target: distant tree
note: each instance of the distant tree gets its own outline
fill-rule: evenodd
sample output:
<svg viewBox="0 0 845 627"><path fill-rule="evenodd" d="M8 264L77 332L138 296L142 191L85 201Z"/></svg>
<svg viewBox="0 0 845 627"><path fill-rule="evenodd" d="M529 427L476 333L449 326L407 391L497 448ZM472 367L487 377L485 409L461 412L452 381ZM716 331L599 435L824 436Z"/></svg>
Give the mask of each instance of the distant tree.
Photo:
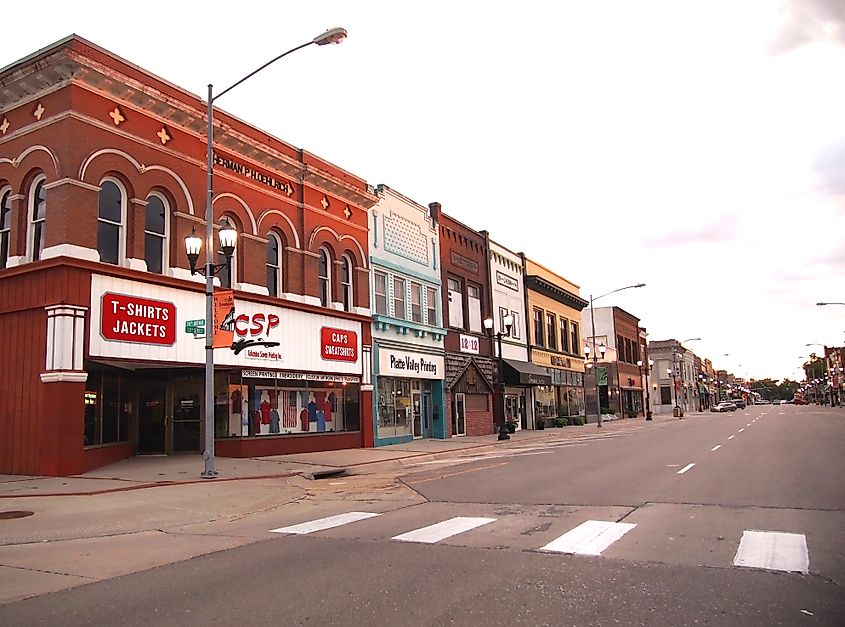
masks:
<svg viewBox="0 0 845 627"><path fill-rule="evenodd" d="M751 390L760 394L762 398L770 401L776 398L778 387L778 382L767 377L766 379L752 380L750 387Z"/></svg>
<svg viewBox="0 0 845 627"><path fill-rule="evenodd" d="M789 399L793 398L799 386L798 382L786 378L777 387L778 399Z"/></svg>

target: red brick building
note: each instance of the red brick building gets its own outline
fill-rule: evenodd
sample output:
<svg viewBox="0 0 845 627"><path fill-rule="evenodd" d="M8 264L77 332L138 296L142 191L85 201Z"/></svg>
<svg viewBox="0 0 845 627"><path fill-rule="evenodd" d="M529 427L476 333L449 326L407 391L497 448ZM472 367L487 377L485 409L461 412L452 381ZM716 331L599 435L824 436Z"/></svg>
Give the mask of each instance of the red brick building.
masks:
<svg viewBox="0 0 845 627"><path fill-rule="evenodd" d="M0 70L0 334L8 355L0 364L0 473L70 475L140 453L200 452L204 429L204 342L195 322L205 317L204 277L190 272L183 239L193 231L205 233L206 163L206 102L74 35ZM275 138L220 110L215 113L214 223L233 225L239 234L232 264L219 275L222 286L234 289L234 336L250 349L215 349L215 434L218 455L241 456L372 446L367 210L376 201L365 181L318 157Z"/></svg>
<svg viewBox="0 0 845 627"><path fill-rule="evenodd" d="M447 432L449 436L490 434L494 432L494 388L492 336L484 330L484 319L491 316L492 304L490 290L487 234L477 232L440 211L440 205L435 203L432 212L440 216L441 273L442 279L443 325L448 330L445 339L446 375L445 373Z"/></svg>

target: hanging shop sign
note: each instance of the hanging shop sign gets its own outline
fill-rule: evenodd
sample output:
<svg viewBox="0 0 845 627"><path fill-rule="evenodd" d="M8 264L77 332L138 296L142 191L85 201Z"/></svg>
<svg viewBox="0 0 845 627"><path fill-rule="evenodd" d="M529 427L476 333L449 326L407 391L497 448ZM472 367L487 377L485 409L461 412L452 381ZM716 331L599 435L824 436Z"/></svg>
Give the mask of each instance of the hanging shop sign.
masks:
<svg viewBox="0 0 845 627"><path fill-rule="evenodd" d="M234 294L232 290L216 290L213 295L213 348L225 348L230 346L233 340L235 311L234 300Z"/></svg>
<svg viewBox="0 0 845 627"><path fill-rule="evenodd" d="M172 346L176 341L176 307L172 302L160 301L123 294L107 292L103 294L101 302L101 335L106 340L166 346Z"/></svg>
<svg viewBox="0 0 845 627"><path fill-rule="evenodd" d="M357 334L353 331L338 329L324 326L321 330L321 355L324 360L355 362L358 358L358 341Z"/></svg>
<svg viewBox="0 0 845 627"><path fill-rule="evenodd" d="M379 348L379 374L385 376L394 376L429 379L443 379L445 372L445 361L443 355L425 355L417 353Z"/></svg>

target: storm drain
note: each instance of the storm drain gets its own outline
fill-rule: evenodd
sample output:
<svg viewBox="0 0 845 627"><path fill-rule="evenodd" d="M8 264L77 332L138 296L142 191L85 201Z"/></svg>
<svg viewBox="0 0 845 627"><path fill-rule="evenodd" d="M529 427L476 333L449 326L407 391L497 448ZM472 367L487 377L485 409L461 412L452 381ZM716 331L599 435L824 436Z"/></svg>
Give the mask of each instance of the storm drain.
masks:
<svg viewBox="0 0 845 627"><path fill-rule="evenodd" d="M34 515L34 512L30 511L14 510L10 510L8 511L0 511L0 520L15 519L28 517Z"/></svg>

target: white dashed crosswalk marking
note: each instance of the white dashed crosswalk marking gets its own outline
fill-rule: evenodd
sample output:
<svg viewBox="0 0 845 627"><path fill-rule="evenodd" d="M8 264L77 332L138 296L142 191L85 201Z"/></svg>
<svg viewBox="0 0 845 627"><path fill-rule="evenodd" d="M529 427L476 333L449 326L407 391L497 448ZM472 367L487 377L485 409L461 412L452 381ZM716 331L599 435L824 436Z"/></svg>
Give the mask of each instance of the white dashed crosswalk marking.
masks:
<svg viewBox="0 0 845 627"><path fill-rule="evenodd" d="M806 538L803 534L763 531L753 531L745 530L743 534L738 550L733 563L736 566L793 572L807 573L809 569L809 556L806 542Z"/></svg>
<svg viewBox="0 0 845 627"><path fill-rule="evenodd" d="M299 534L307 534L332 528L378 516L379 514L375 513L361 512L348 512L348 513L331 516L291 526L269 530L274 533Z"/></svg>
<svg viewBox="0 0 845 627"><path fill-rule="evenodd" d="M401 541L425 543L432 544L453 536L476 528L491 523L495 522L495 518L471 517L455 517L450 519L425 527L395 536L391 539Z"/></svg>
<svg viewBox="0 0 845 627"><path fill-rule="evenodd" d="M622 537L637 525L630 523L617 523L605 521L588 520L544 546L541 550L555 552L588 555L599 555L607 548Z"/></svg>

